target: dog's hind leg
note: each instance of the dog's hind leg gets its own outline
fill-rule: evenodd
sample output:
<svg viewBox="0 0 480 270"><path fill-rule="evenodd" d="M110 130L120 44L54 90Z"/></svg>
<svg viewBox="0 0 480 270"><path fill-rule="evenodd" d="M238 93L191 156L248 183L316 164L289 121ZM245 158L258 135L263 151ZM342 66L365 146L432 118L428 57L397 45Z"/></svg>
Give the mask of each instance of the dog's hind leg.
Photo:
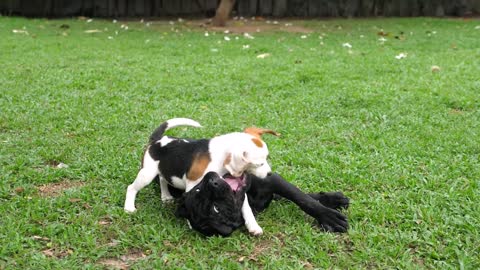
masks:
<svg viewBox="0 0 480 270"><path fill-rule="evenodd" d="M135 205L135 199L138 192L153 181L154 178L159 174L158 167L159 161L155 161L148 153L144 156L143 167L139 172L136 178L132 184L128 186L126 196L124 208L125 212L133 212L136 210Z"/></svg>
<svg viewBox="0 0 480 270"><path fill-rule="evenodd" d="M166 179L160 175L159 180L161 192L161 198L162 202L171 202L173 199L173 197L170 192L168 187L168 183Z"/></svg>

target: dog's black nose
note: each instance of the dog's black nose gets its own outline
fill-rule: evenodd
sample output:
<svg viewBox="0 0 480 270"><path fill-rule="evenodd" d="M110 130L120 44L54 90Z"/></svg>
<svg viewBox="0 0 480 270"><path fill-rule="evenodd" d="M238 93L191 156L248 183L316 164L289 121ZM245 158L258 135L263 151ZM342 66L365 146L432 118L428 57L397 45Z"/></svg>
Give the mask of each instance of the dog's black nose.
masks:
<svg viewBox="0 0 480 270"><path fill-rule="evenodd" d="M217 178L211 178L209 181L211 185L214 185L212 186L217 187L219 184L219 179Z"/></svg>

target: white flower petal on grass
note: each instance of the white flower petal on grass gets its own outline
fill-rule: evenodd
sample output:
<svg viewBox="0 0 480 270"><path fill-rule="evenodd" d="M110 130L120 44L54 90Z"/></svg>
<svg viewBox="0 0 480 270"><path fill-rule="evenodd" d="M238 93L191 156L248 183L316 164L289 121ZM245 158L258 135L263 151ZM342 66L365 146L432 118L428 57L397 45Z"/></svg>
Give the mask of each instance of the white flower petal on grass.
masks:
<svg viewBox="0 0 480 270"><path fill-rule="evenodd" d="M101 33L102 31L98 29L92 29L88 30L85 30L84 33Z"/></svg>
<svg viewBox="0 0 480 270"><path fill-rule="evenodd" d="M209 33L207 32L205 32L204 36L207 37L209 36Z"/></svg>
<svg viewBox="0 0 480 270"><path fill-rule="evenodd" d="M214 48L213 49L212 47L211 52L218 52L218 49Z"/></svg>
<svg viewBox="0 0 480 270"><path fill-rule="evenodd" d="M262 59L266 58L267 57L271 56L271 54L269 53L265 53L263 54L257 55L257 58Z"/></svg>
<svg viewBox="0 0 480 270"><path fill-rule="evenodd" d="M352 47L352 45L348 43L343 43L342 45L343 47L351 49Z"/></svg>
<svg viewBox="0 0 480 270"><path fill-rule="evenodd" d="M250 45L243 45L242 48L245 49L249 49L250 47Z"/></svg>
<svg viewBox="0 0 480 270"><path fill-rule="evenodd" d="M114 38L111 36L106 37L110 40L112 40Z"/></svg>
<svg viewBox="0 0 480 270"><path fill-rule="evenodd" d="M273 21L273 25L274 24L276 25L280 23L277 21Z"/></svg>
<svg viewBox="0 0 480 270"><path fill-rule="evenodd" d="M236 35L235 40L239 40L239 37L237 36Z"/></svg>
<svg viewBox="0 0 480 270"><path fill-rule="evenodd" d="M85 22L89 23L93 21L93 19L89 19Z"/></svg>
<svg viewBox="0 0 480 270"><path fill-rule="evenodd" d="M24 34L28 35L29 34L28 31L24 30L13 29L12 32L16 34Z"/></svg>
<svg viewBox="0 0 480 270"><path fill-rule="evenodd" d="M394 57L399 60L402 59L406 58L407 57L407 53L402 53L404 52L401 53L398 55Z"/></svg>
<svg viewBox="0 0 480 270"><path fill-rule="evenodd" d="M254 37L248 33L244 33L244 37L248 39L254 39Z"/></svg>
<svg viewBox="0 0 480 270"><path fill-rule="evenodd" d="M116 22L117 24L117 19L116 21L115 19L111 22L115 24Z"/></svg>
<svg viewBox="0 0 480 270"><path fill-rule="evenodd" d="M229 30L225 30L224 32L225 34L229 34L231 32Z"/></svg>
<svg viewBox="0 0 480 270"><path fill-rule="evenodd" d="M387 41L387 39L383 37L380 37L378 40L383 43Z"/></svg>
<svg viewBox="0 0 480 270"><path fill-rule="evenodd" d="M61 169L70 167L68 165L61 162L55 167Z"/></svg>
<svg viewBox="0 0 480 270"><path fill-rule="evenodd" d="M228 36L224 36L224 40L226 41L230 41L230 38Z"/></svg>
<svg viewBox="0 0 480 270"><path fill-rule="evenodd" d="M307 35L303 35L299 38L304 39L308 38L307 37Z"/></svg>
<svg viewBox="0 0 480 270"><path fill-rule="evenodd" d="M475 28L473 29L480 30L480 25L479 25L475 27Z"/></svg>

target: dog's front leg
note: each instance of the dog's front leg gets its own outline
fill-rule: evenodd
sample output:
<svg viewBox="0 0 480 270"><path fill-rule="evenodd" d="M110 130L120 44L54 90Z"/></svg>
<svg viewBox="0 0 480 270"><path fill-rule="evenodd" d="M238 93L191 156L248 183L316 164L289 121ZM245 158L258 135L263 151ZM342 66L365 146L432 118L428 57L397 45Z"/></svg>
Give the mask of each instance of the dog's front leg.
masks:
<svg viewBox="0 0 480 270"><path fill-rule="evenodd" d="M242 215L245 221L245 225L247 228L250 234L257 236L263 234L263 230L262 229L258 224L253 213L251 208L248 202L248 196L245 196L241 211L242 211Z"/></svg>

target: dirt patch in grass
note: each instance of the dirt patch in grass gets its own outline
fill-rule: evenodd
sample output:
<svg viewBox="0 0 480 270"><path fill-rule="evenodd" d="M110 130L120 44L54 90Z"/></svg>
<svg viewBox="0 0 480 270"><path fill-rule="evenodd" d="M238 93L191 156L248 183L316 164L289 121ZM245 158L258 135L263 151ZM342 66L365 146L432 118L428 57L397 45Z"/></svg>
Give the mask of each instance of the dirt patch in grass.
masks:
<svg viewBox="0 0 480 270"><path fill-rule="evenodd" d="M266 252L273 247L276 246L276 248L280 248L284 246L285 236L284 234L280 233L273 235L273 238L275 238L279 241L273 241L275 240L271 238L269 239L262 239L258 242L256 243L254 248L251 253L247 256L242 256L237 259L238 262L242 263L247 260L258 262L261 255L265 256Z"/></svg>
<svg viewBox="0 0 480 270"><path fill-rule="evenodd" d="M100 259L97 263L109 269L129 269L130 265L141 259L143 259L147 257L142 251L138 250L130 250L127 254L123 255L118 258L108 258Z"/></svg>
<svg viewBox="0 0 480 270"><path fill-rule="evenodd" d="M190 21L185 24L195 27L200 27L207 31L222 32L228 31L230 33L236 34L249 33L270 32L281 31L279 32L300 33L312 33L313 30L299 25L295 25L295 22L287 21L279 21L257 20L232 20L228 22L227 27L216 27L204 21Z"/></svg>
<svg viewBox="0 0 480 270"><path fill-rule="evenodd" d="M55 197L60 195L67 190L70 189L84 186L85 184L84 182L72 181L65 180L65 181L55 183L51 183L47 184L37 187L38 192L41 197Z"/></svg>

